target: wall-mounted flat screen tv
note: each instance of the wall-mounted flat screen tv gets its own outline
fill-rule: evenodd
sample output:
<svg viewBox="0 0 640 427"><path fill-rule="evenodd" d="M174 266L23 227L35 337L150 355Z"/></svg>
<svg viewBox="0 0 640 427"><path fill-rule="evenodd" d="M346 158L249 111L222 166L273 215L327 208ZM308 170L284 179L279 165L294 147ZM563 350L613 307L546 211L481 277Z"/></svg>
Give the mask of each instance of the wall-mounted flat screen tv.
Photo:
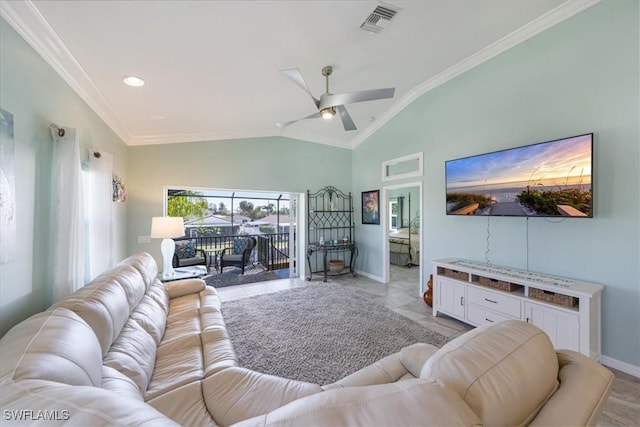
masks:
<svg viewBox="0 0 640 427"><path fill-rule="evenodd" d="M446 183L446 215L465 215L531 217L570 217L593 218L592 177L593 155L593 133L576 136L478 155L446 161L445 165Z"/></svg>

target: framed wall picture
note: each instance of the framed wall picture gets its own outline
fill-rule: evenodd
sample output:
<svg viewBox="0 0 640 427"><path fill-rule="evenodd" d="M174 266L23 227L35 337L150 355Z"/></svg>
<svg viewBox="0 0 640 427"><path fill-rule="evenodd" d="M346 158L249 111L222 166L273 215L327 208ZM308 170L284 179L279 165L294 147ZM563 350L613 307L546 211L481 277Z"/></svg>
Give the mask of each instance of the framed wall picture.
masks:
<svg viewBox="0 0 640 427"><path fill-rule="evenodd" d="M380 223L379 198L380 190L370 191L362 192L362 224L372 224L379 225Z"/></svg>

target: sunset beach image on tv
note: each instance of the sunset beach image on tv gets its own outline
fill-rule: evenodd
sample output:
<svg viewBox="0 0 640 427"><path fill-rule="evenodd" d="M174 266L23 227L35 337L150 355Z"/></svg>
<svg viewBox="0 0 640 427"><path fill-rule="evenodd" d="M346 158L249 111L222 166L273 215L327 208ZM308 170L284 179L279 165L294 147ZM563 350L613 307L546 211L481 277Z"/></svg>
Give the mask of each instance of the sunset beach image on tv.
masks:
<svg viewBox="0 0 640 427"><path fill-rule="evenodd" d="M446 183L446 211L448 215L521 216L544 217L576 217L589 218L593 216L592 185L593 133L582 135L505 150L447 161L445 165Z"/></svg>

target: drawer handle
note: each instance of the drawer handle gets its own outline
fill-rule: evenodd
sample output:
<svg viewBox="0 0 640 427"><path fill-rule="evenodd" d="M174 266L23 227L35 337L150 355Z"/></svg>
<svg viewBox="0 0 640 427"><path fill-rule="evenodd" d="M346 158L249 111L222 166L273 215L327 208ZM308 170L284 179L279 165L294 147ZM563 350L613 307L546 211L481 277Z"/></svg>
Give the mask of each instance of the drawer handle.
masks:
<svg viewBox="0 0 640 427"><path fill-rule="evenodd" d="M492 323L494 323L494 321L490 319L486 318L485 319L486 321Z"/></svg>
<svg viewBox="0 0 640 427"><path fill-rule="evenodd" d="M461 296L460 299L460 305L463 306L464 304L464 297Z"/></svg>
<svg viewBox="0 0 640 427"><path fill-rule="evenodd" d="M484 297L485 301L492 303L497 304L497 301L492 300L485 298Z"/></svg>

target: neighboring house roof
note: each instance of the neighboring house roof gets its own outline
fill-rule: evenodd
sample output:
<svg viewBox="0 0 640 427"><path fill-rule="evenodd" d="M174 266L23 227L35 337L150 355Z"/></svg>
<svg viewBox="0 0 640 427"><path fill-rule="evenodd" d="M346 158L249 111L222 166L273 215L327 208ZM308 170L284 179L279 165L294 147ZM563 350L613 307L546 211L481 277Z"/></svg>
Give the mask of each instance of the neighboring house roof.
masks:
<svg viewBox="0 0 640 427"><path fill-rule="evenodd" d="M278 219L278 215L272 214L260 219L259 221L266 224L271 224L275 225L279 224L281 226L285 226L290 224L290 216L288 215L283 215L281 214Z"/></svg>
<svg viewBox="0 0 640 427"><path fill-rule="evenodd" d="M200 219L196 219L185 222L185 227L213 227L217 226L222 227L228 227L232 225L230 215L211 215ZM277 215L270 215L260 219L254 220L246 216L238 214L233 214L233 225L274 225L278 224L278 219ZM290 218L289 215L280 215L279 220L279 225L289 225Z"/></svg>
<svg viewBox="0 0 640 427"><path fill-rule="evenodd" d="M205 217L201 219L197 219L185 222L185 227L199 227L206 226L204 227L219 226L224 226L226 227L231 226L231 222L223 217L213 215L211 216Z"/></svg>
<svg viewBox="0 0 640 427"><path fill-rule="evenodd" d="M235 224L240 224L244 222L252 222L253 220L245 215L237 214L234 213L233 218L234 225ZM229 219L230 222L231 218L231 215L226 215L228 216L224 216L224 217Z"/></svg>

